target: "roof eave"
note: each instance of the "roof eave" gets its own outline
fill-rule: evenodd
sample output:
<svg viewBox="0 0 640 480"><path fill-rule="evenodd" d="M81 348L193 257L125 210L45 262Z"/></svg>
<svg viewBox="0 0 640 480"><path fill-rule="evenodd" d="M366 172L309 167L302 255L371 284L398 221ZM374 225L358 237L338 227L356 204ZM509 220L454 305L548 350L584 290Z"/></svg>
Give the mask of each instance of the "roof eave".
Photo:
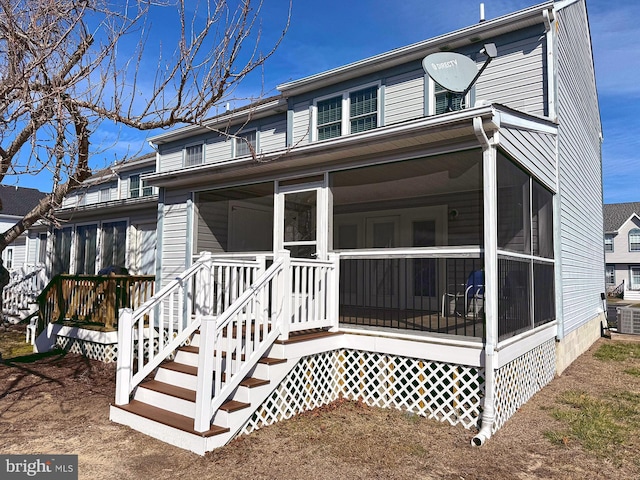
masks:
<svg viewBox="0 0 640 480"><path fill-rule="evenodd" d="M530 22L529 25L539 24L544 22L541 11L553 9L553 2L549 1L494 19L483 22L452 32L390 51L317 74L276 86L287 97L303 93L307 91L343 81L411 61L421 59L431 52L451 50L522 28L524 23Z"/></svg>

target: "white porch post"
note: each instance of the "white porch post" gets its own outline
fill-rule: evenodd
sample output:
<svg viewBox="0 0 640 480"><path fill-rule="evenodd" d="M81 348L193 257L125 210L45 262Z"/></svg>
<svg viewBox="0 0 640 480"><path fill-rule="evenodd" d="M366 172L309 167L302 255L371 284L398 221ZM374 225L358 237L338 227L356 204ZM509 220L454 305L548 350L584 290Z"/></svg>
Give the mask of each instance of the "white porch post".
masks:
<svg viewBox="0 0 640 480"><path fill-rule="evenodd" d="M283 268L278 280L278 286L275 293L279 298L274 298L274 305L279 305L279 312L276 310L276 319L280 324L280 339L285 340L289 339L289 335L291 320L291 304L292 296L291 273L291 267L290 252L286 249L278 252L276 258L283 258Z"/></svg>
<svg viewBox="0 0 640 480"><path fill-rule="evenodd" d="M329 253L329 261L333 264L333 268L330 270L329 277L329 281L326 289L327 295L327 314L331 322L330 331L334 332L338 330L339 324L339 284L340 274L339 270L340 266L340 256L336 253Z"/></svg>
<svg viewBox="0 0 640 480"><path fill-rule="evenodd" d="M211 408L213 388L213 374L215 357L213 353L215 348L216 319L207 315L202 318L202 322L200 328L200 343L198 361L198 369L194 426L194 430L200 432L205 432L211 428L211 419L212 415Z"/></svg>
<svg viewBox="0 0 640 480"><path fill-rule="evenodd" d="M195 277L201 281L195 287L198 292L199 301L196 309L202 317L200 328L200 343L199 347L194 426L194 431L205 432L210 429L212 415L211 406L213 391L214 354L215 348L216 320L213 316L213 299L214 271L211 253L207 252L202 255L201 260L206 263L206 267L202 271L201 275Z"/></svg>
<svg viewBox="0 0 640 480"><path fill-rule="evenodd" d="M130 401L129 397L131 390L131 381L133 373L133 310L129 308L120 309L118 323L118 349L116 379L116 405L126 405Z"/></svg>

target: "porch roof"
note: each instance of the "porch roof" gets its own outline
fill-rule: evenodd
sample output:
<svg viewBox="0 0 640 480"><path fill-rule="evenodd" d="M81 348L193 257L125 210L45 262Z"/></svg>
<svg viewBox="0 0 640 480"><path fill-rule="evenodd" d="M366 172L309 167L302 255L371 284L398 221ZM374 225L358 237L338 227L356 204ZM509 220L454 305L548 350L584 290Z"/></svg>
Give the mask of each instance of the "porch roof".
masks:
<svg viewBox="0 0 640 480"><path fill-rule="evenodd" d="M166 187L204 186L221 186L237 182L318 172L331 168L389 162L415 158L421 155L432 155L481 147L473 127L473 118L482 118L484 128L489 136L499 131L501 126L513 126L523 129L554 134L558 132L556 125L547 119L522 113L498 104L491 104L435 116L421 118L356 134L301 145L264 154L256 159L250 157L237 160L205 164L182 169L143 175L150 185Z"/></svg>

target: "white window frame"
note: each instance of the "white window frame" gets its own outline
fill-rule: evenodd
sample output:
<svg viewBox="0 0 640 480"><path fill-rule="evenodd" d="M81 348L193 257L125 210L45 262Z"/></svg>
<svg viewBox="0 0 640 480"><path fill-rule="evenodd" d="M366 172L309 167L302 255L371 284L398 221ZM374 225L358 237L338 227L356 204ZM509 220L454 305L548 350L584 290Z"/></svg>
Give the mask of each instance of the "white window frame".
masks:
<svg viewBox="0 0 640 480"><path fill-rule="evenodd" d="M137 174L133 174L128 177L128 198L140 198L150 196L152 196L154 193L153 187L148 185L147 181L141 178L142 172ZM138 182L137 195L133 196L132 191L131 182L133 178L137 178ZM145 194L146 189L149 193Z"/></svg>
<svg viewBox="0 0 640 480"><path fill-rule="evenodd" d="M245 147L246 145L244 138L251 133L255 133L255 140L254 151L257 155L259 151L259 131L256 127L252 129L249 129L240 131L236 133L233 139L233 158L245 157L251 155L250 151L247 153L238 154L239 147L242 143Z"/></svg>
<svg viewBox="0 0 640 480"><path fill-rule="evenodd" d="M14 247L12 246L7 246L2 253L2 258L4 267L9 271L13 270L14 266L13 267L14 259Z"/></svg>
<svg viewBox="0 0 640 480"><path fill-rule="evenodd" d="M640 228L634 228L630 230L629 229L628 238L628 246L629 252L640 252L640 241L636 243L632 244L636 246L636 248L632 248L632 245L631 238L632 234L635 236L640 237Z"/></svg>
<svg viewBox="0 0 640 480"><path fill-rule="evenodd" d="M205 154L205 142L194 142L185 145L183 149L183 166L188 167L200 165L204 164ZM201 146L201 157L199 162L187 164L188 155L187 153L189 148L196 147Z"/></svg>
<svg viewBox="0 0 640 480"><path fill-rule="evenodd" d="M441 115L448 112L436 113L436 82L432 78L427 75L428 83L428 99L429 97L428 116ZM472 90L476 87L472 87L466 95L464 99L465 107L461 110L465 110L471 107L471 98Z"/></svg>
<svg viewBox="0 0 640 480"><path fill-rule="evenodd" d="M605 283L610 286L612 286L616 284L615 273L615 265L609 264L608 263L605 267Z"/></svg>
<svg viewBox="0 0 640 480"><path fill-rule="evenodd" d="M610 253L614 252L614 248L613 235L611 234L605 234L604 237L604 250L606 253Z"/></svg>
<svg viewBox="0 0 640 480"><path fill-rule="evenodd" d="M337 138L351 134L350 117L350 95L355 92L373 87L377 87L377 107L376 111L377 117L376 128L382 127L381 114L381 82L377 81L361 85L347 90L335 92L321 97L315 98L311 107L311 116L312 128L310 133L312 141L318 141L317 108L317 104L322 101L338 97L342 97L341 135Z"/></svg>
<svg viewBox="0 0 640 480"><path fill-rule="evenodd" d="M629 267L629 290L640 290L640 281L635 283L634 282L633 280L634 276L634 271L637 271L637 275L640 279L640 266L636 265L634 265Z"/></svg>

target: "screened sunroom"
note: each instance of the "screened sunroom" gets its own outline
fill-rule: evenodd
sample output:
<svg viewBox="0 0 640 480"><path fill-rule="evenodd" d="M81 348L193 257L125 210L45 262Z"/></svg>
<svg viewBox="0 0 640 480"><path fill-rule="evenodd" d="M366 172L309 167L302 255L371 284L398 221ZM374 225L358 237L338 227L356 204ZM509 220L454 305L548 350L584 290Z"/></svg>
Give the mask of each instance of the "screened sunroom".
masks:
<svg viewBox="0 0 640 480"><path fill-rule="evenodd" d="M401 161L340 168L220 189L201 191L195 194L196 217L194 251L210 251L215 255L249 256L259 254L269 257L286 248L293 257L326 259L330 253L339 256L339 323L343 327L429 333L484 339L486 326L484 225L483 154L479 148ZM555 320L553 237L553 194L498 149L496 157L497 253L498 335L501 340Z"/></svg>

